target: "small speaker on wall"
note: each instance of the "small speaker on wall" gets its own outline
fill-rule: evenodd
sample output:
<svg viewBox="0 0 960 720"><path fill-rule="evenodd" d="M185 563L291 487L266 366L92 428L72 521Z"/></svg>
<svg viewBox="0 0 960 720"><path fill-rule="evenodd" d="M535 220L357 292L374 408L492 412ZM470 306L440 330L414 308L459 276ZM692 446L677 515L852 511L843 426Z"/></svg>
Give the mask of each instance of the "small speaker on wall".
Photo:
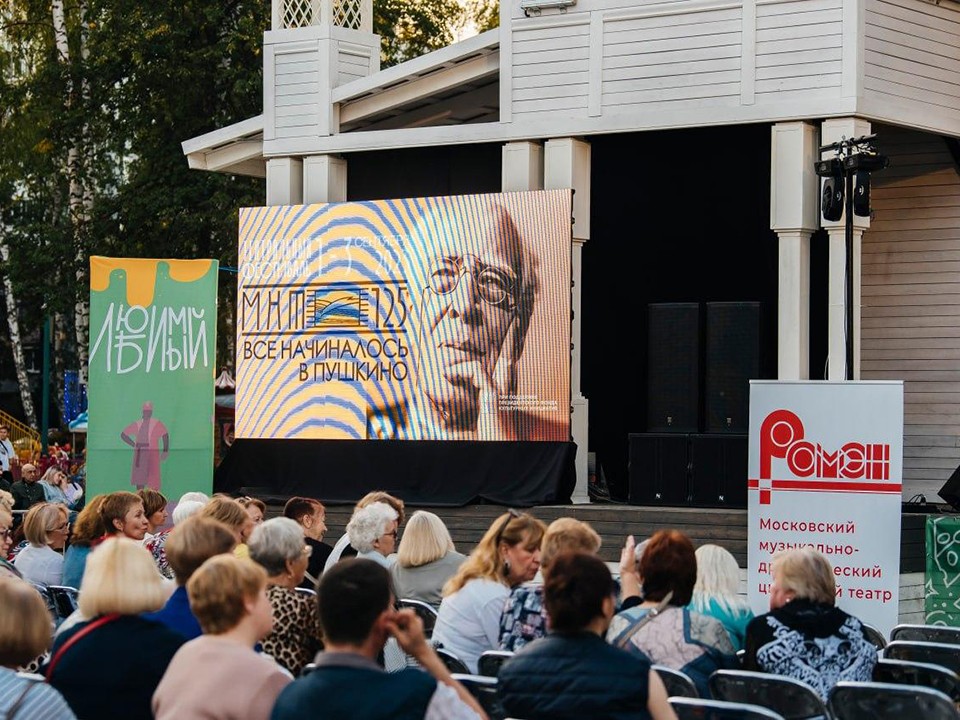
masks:
<svg viewBox="0 0 960 720"><path fill-rule="evenodd" d="M647 429L651 432L696 432L699 428L700 403L701 345L701 315L699 303L657 303L648 305L648 344Z"/></svg>
<svg viewBox="0 0 960 720"><path fill-rule="evenodd" d="M854 183L853 204L854 214L858 216L869 217L871 213L870 208L870 202L871 174L866 171L858 171L855 176Z"/></svg>
<svg viewBox="0 0 960 720"><path fill-rule="evenodd" d="M842 218L844 206L844 180L842 176L828 176L823 179L821 206L822 215L825 220L834 222L838 221Z"/></svg>

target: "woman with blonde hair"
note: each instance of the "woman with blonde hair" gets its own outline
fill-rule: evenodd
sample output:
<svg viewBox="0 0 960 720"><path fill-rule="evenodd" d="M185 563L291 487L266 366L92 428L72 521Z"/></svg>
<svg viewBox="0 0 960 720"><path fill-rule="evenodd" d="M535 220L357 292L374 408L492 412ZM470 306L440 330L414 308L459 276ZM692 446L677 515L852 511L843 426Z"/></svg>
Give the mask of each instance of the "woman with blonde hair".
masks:
<svg viewBox="0 0 960 720"><path fill-rule="evenodd" d="M164 603L168 594L166 583L158 572L148 551L139 543L123 536L104 540L90 555L79 595L79 611L87 620L74 625L57 637L52 648L52 657L44 669L48 682L62 693L77 716L83 718L123 717L129 720L152 720L151 698L172 657L186 639L161 624L144 618L142 614L158 610Z"/></svg>
<svg viewBox="0 0 960 720"><path fill-rule="evenodd" d="M838 681L870 681L877 659L876 647L869 640L862 624L858 619L835 607L836 587L833 567L823 555L811 547L786 550L775 555L772 562L773 580L769 588L770 612L755 618L747 627L745 654L743 660L744 669L778 674L800 680L812 686L824 700Z"/></svg>
<svg viewBox="0 0 960 720"><path fill-rule="evenodd" d="M254 522L241 504L228 496L222 495L216 495L197 513L202 517L209 517L225 524L234 532L237 539L237 545L234 552L237 557L244 558L249 558L249 550L246 543L254 528Z"/></svg>
<svg viewBox="0 0 960 720"><path fill-rule="evenodd" d="M190 604L205 633L184 645L173 658L153 697L153 711L157 720L178 720L182 718L243 718L247 720L268 720L276 700L282 690L293 678L274 662L254 651L253 647L269 633L273 625L273 612L266 592L267 574L258 564L227 555L220 555L207 559L186 583Z"/></svg>
<svg viewBox="0 0 960 720"><path fill-rule="evenodd" d="M496 519L470 555L444 587L438 618L432 637L460 658L473 673L477 673L477 661L483 652L498 647L500 631L500 618L511 589L534 578L540 568L540 547L546 528L543 522L526 513L511 510Z"/></svg>
<svg viewBox="0 0 960 720"><path fill-rule="evenodd" d="M512 589L500 620L499 647L504 650L517 651L526 644L546 635L548 619L543 600L543 586L521 585ZM601 546L601 538L589 524L569 517L564 517L553 521L547 528L541 546L540 570L545 580L554 561L561 553L569 551L595 555Z"/></svg>
<svg viewBox="0 0 960 720"><path fill-rule="evenodd" d="M60 585L62 581L64 559L62 554L69 534L69 511L65 505L45 502L33 505L28 511L23 524L25 537L29 544L19 552L13 564L25 579L35 583L46 585Z"/></svg>
<svg viewBox="0 0 960 720"><path fill-rule="evenodd" d="M66 474L59 468L55 466L51 466L45 471L44 475L40 478L39 482L43 488L45 501L63 504L69 508L73 509L72 503L67 494L69 487L69 480Z"/></svg>
<svg viewBox="0 0 960 720"><path fill-rule="evenodd" d="M697 577L690 606L693 611L718 619L726 630L736 651L743 650L747 625L755 616L744 599L739 595L740 575L740 568L732 554L720 546L713 544L706 544L699 547L695 552L697 564Z"/></svg>
<svg viewBox="0 0 960 720"><path fill-rule="evenodd" d="M0 632L0 714L5 718L21 717L25 720L75 720L75 716L62 696L56 689L27 675L19 674L17 670L45 652L51 642L51 621L45 604L35 589L25 582L16 578L0 577Z"/></svg>
<svg viewBox="0 0 960 720"><path fill-rule="evenodd" d="M432 512L418 510L411 516L399 545L397 562L390 568L397 598L417 599L438 608L442 600L442 588L467 558L456 550L448 529L441 518Z"/></svg>

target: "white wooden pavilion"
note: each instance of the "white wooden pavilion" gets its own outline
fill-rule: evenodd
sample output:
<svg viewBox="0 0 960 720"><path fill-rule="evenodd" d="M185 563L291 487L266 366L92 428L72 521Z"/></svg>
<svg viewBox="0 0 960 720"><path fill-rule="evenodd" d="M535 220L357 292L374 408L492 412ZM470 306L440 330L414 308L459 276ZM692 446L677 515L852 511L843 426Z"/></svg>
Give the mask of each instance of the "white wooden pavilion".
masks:
<svg viewBox="0 0 960 720"><path fill-rule="evenodd" d="M776 375L782 379L809 379L811 331L823 333L828 367L812 376L841 380L845 375L844 221L822 223L819 210L820 186L813 167L821 144L877 132L892 166L874 178L874 218L855 217L854 324L855 378L905 380L904 498L923 493L930 501L960 462L960 60L960 3L950 0L513 0L501 4L499 28L394 67L379 70L379 37L373 34L371 0L273 0L272 27L264 36L264 113L182 143L193 169L266 177L266 205L281 205L358 199L353 180L367 155L392 151L466 147L498 166L501 190L574 187L573 436L580 448L588 447L588 402L582 383L584 247L597 220L590 182L599 173L655 173L633 157L619 166L593 167L592 142L700 127L724 144L723 127L757 125L769 140L769 168L759 168L769 187L769 228L776 236ZM824 287L811 287L811 237L824 230L829 248ZM826 295L826 319L811 322L811 295ZM734 162L711 177L713 184L747 170ZM578 494L583 500L587 453L578 453ZM684 225L694 219L680 215L668 222ZM398 173L401 168L383 164L382 174ZM692 183L684 192L711 192ZM708 166L715 148L700 153ZM606 236L596 242L627 242Z"/></svg>

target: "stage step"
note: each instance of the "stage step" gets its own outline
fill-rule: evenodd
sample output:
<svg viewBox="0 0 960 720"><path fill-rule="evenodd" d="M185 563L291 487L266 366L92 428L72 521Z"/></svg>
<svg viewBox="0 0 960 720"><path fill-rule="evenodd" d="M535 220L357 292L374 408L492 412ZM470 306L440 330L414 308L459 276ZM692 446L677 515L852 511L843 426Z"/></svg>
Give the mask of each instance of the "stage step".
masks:
<svg viewBox="0 0 960 720"><path fill-rule="evenodd" d="M542 506L525 510L548 524L556 518L568 516L588 522L604 539L599 554L604 561L616 562L627 534L633 534L638 542L661 529L674 528L688 535L696 547L709 543L720 545L733 554L741 568L745 568L747 560L747 511L735 509L646 507L628 505L592 503L588 505ZM406 506L407 518L418 509L429 510L444 519L458 551L468 554L490 526L507 508L488 503L458 507ZM924 532L925 514L906 513L902 517L901 544L901 573L923 572L925 568ZM327 505L327 540L332 544L341 536L353 510L351 505ZM268 517L280 514L283 505L268 504Z"/></svg>

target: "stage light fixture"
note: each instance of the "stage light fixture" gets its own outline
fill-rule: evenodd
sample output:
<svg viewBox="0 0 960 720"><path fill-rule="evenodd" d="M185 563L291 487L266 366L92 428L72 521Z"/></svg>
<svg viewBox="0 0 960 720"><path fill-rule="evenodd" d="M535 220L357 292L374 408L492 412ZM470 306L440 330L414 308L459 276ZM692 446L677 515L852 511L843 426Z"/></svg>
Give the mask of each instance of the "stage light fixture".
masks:
<svg viewBox="0 0 960 720"><path fill-rule="evenodd" d="M568 8L576 5L577 0L521 0L520 6L526 17L541 15L542 10L552 8L561 10L563 13Z"/></svg>

